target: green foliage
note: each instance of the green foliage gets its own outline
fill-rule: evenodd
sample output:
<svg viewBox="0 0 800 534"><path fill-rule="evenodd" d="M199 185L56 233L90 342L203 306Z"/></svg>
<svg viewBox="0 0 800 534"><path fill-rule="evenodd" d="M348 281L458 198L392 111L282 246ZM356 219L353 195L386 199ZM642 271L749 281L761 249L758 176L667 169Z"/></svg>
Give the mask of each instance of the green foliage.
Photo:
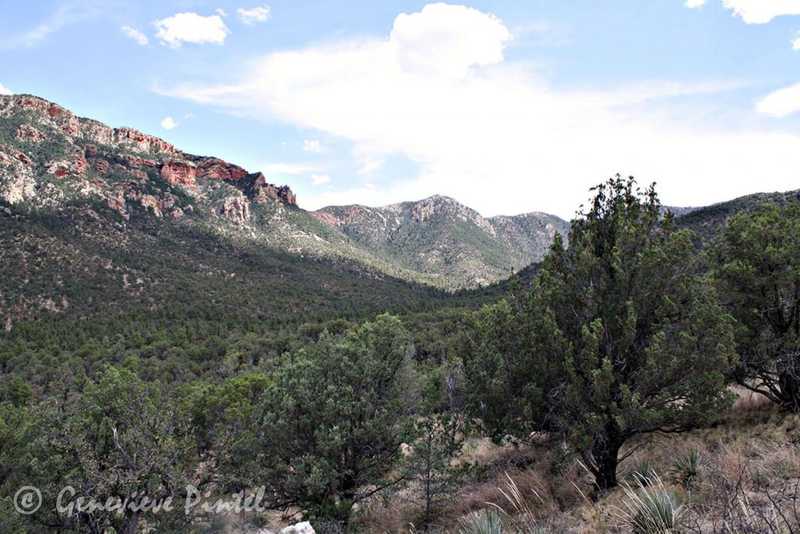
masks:
<svg viewBox="0 0 800 534"><path fill-rule="evenodd" d="M532 356L530 348L534 345L532 319L529 308L517 301L503 300L497 304L485 307L471 316L466 326L465 344L461 351L467 383L466 392L468 410L480 419L488 434L499 441L507 432L521 436L537 428L545 408L544 385L550 375L550 363Z"/></svg>
<svg viewBox="0 0 800 534"><path fill-rule="evenodd" d="M278 368L263 393L254 412L248 433L251 437L242 449L241 465L227 465L228 470L238 467L237 479L257 484L266 483L276 496L275 506L282 508L297 506L311 518L333 519L347 524L353 506L374 493L399 483L403 477L393 470L400 459L400 445L412 441L411 407L405 402L415 385L410 381L409 364L410 337L397 318L383 314L373 322L366 323L339 337L323 335L319 341L285 357L285 363Z"/></svg>
<svg viewBox="0 0 800 534"><path fill-rule="evenodd" d="M488 389L479 406L487 408L475 414L502 422L498 427L522 436L532 428L560 431L584 458L600 489L616 486L616 473L621 448L630 437L645 433L682 430L704 423L730 402L724 375L735 360L731 320L720 307L712 287L699 275L691 233L674 230L671 217L663 217L654 189L639 194L634 181L617 177L595 189L596 195L589 210L573 223L567 248L557 239L535 282L529 301L518 304L516 313L508 305L489 312L489 330L471 345L490 357L491 364L464 362L472 387ZM529 423L516 429L500 406L508 406L512 417ZM481 372L470 372L477 365Z"/></svg>
<svg viewBox="0 0 800 534"><path fill-rule="evenodd" d="M445 504L451 500L460 484L464 479L469 466L458 466L453 463L462 453L464 433L463 421L460 416L446 412L423 417L416 421L414 432L416 439L413 443L413 448L405 462L404 468L407 478L418 483L420 499L423 509L422 526L427 528L432 522L437 511Z"/></svg>
<svg viewBox="0 0 800 534"><path fill-rule="evenodd" d="M186 422L177 416L169 398L158 386L144 383L129 371L109 367L96 382L89 383L83 396L62 402L49 401L30 408L15 408L6 403L0 412L0 437L3 452L0 456L1 486L4 494L13 495L17 488L30 484L40 489L45 502L37 513L25 518L27 527L35 531L44 527L83 532L101 532L111 528L125 532L134 531L146 515L121 505L119 510L82 510L73 506L79 497L92 498L105 504L111 499L121 503L140 494L156 500L178 497L194 464L194 457L188 444ZM147 517L148 521L167 526L178 525L187 520L182 511ZM68 486L74 490L64 494L62 505L68 510L63 514L56 513L56 498Z"/></svg>
<svg viewBox="0 0 800 534"><path fill-rule="evenodd" d="M715 251L717 280L726 303L738 322L737 343L741 360L735 376L742 385L765 395L788 410L800 412L800 201L781 207L771 204L751 213L742 213L732 218Z"/></svg>

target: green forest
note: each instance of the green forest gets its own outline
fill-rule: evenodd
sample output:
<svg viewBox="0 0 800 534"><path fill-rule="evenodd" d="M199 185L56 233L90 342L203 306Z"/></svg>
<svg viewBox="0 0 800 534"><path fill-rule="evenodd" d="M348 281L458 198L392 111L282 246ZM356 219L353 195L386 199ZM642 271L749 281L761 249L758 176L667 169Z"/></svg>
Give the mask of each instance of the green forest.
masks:
<svg viewBox="0 0 800 534"><path fill-rule="evenodd" d="M57 288L45 306L25 306L0 334L0 531L11 533L243 532L309 520L318 533L376 532L529 533L592 532L798 532L800 520L800 202L790 196L757 199L729 211L675 216L660 203L656 188L619 175L597 186L563 238L558 234L544 261L496 285L453 293L397 279L352 263L295 256L190 228L134 217L125 228L107 223L107 208L70 206L59 212L2 213L2 302L23 302ZM221 514L188 503L257 491L261 508ZM37 487L44 503L32 514L19 514L14 496L21 487ZM177 503L172 510L137 509L123 502L132 496ZM58 511L65 486L70 488L67 512ZM82 506L81 496L115 506Z"/></svg>

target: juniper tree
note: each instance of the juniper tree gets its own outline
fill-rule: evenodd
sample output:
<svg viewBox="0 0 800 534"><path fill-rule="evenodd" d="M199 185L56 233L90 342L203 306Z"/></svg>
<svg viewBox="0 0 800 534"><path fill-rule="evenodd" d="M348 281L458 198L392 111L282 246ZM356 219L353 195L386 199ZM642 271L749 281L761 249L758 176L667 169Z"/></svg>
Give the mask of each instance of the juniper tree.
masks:
<svg viewBox="0 0 800 534"><path fill-rule="evenodd" d="M495 352L495 372L483 377L498 394L487 398L483 403L510 402L509 412L527 425L506 425L506 431L523 435L533 428L561 433L582 456L601 490L617 485L617 466L628 454L621 451L628 440L643 433L684 431L712 418L730 401L724 377L735 358L731 319L720 306L711 283L697 274L696 253L690 232L675 230L671 215L664 216L653 186L640 193L634 180L617 177L595 188L591 206L572 223L567 247L558 236L535 281L528 301L516 309L517 323L505 317L504 322L513 324L511 336L523 326L522 343L509 341L502 331L494 333L484 352ZM525 379L522 384L515 370L521 370Z"/></svg>
<svg viewBox="0 0 800 534"><path fill-rule="evenodd" d="M724 300L738 322L737 343L740 359L735 375L740 384L766 396L786 409L795 412L800 411L800 203L795 202L787 206L766 205L751 213L741 213L731 219L716 249L717 268L716 273Z"/></svg>
<svg viewBox="0 0 800 534"><path fill-rule="evenodd" d="M323 335L318 342L288 356L288 361L275 372L272 382L265 390L255 422L252 474L255 481L270 486L276 497L274 506L278 508L296 507L311 518L335 520L347 525L354 505L375 494L400 482L404 478L399 471L393 471L400 459L402 444L412 440L411 408L406 401L413 387L406 378L410 361L411 339L399 320L389 315L383 315L338 337Z"/></svg>

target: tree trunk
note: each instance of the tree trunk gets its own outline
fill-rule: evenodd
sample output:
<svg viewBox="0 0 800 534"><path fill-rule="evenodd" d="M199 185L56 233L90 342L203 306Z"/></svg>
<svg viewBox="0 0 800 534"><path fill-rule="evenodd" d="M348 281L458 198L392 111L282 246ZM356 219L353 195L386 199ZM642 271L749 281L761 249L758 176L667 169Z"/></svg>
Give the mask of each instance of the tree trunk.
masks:
<svg viewBox="0 0 800 534"><path fill-rule="evenodd" d="M595 480L598 490L602 492L617 486L617 469L619 461L618 456L622 443L615 440L608 439L604 440L597 440L593 446L592 451L592 457L594 461L594 468Z"/></svg>
<svg viewBox="0 0 800 534"><path fill-rule="evenodd" d="M793 372L783 372L778 376L781 395L781 407L785 410L794 413L800 413L800 378Z"/></svg>

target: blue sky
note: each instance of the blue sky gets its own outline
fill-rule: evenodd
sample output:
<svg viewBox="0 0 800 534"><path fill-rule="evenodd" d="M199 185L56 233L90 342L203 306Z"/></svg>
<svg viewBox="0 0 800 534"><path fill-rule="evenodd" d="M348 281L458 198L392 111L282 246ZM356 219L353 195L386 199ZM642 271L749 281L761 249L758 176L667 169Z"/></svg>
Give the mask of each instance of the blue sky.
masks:
<svg viewBox="0 0 800 534"><path fill-rule="evenodd" d="M188 152L218 156L269 175L273 182L290 184L304 208L350 203L376 205L440 194L450 195L488 215L543 211L569 217L587 196L587 188L613 173L634 174L644 182L657 181L665 204L700 205L758 191L800 188L800 0L578 0L480 1L448 4L410 1L234 1L0 0L0 91L36 94L114 126L131 126L163 137Z"/></svg>

